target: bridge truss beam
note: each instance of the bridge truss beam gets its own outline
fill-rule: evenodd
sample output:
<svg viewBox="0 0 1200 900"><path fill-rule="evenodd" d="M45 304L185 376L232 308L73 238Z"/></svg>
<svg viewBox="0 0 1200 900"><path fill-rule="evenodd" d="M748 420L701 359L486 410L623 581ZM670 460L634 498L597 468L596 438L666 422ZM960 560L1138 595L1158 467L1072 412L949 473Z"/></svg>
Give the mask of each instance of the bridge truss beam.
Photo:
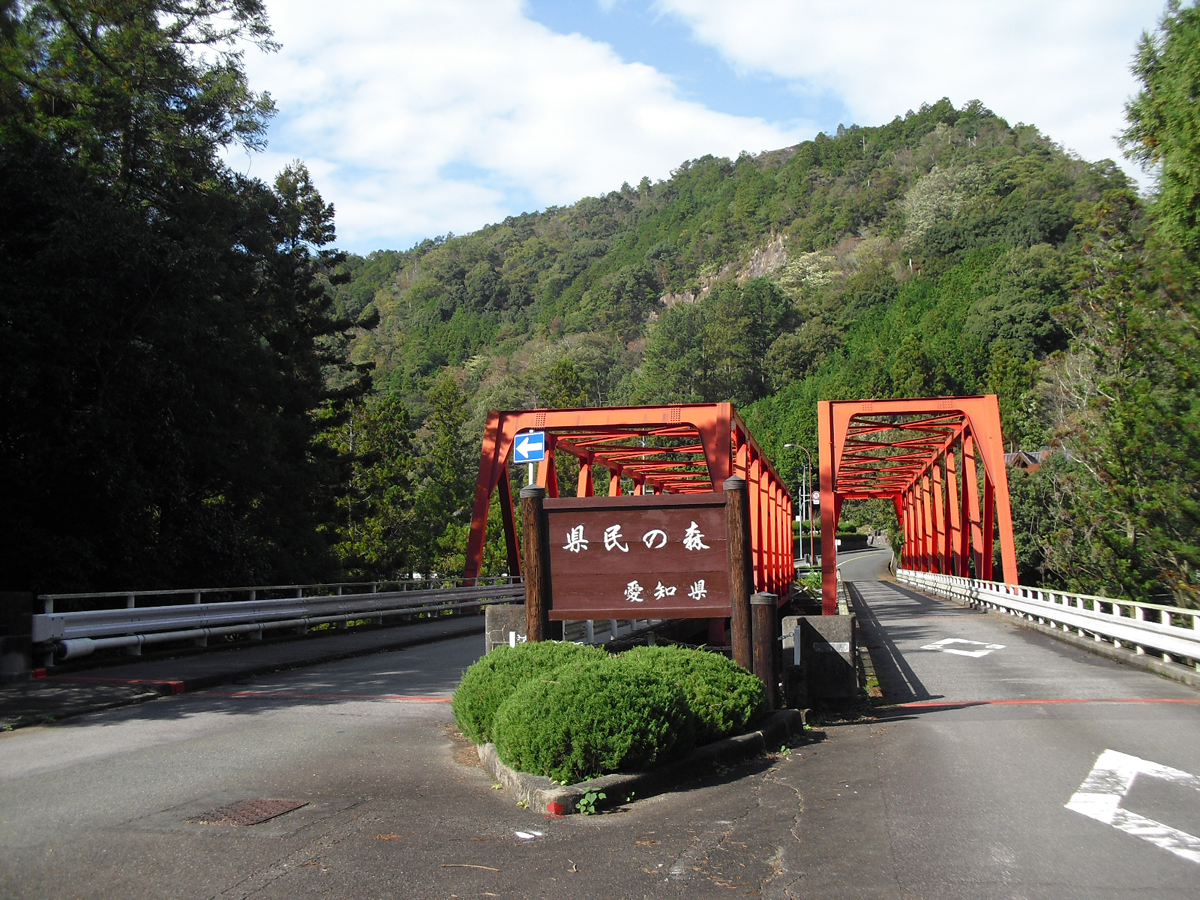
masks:
<svg viewBox="0 0 1200 900"><path fill-rule="evenodd" d="M995 395L891 400L827 401L818 402L823 610L828 615L836 611L836 529L846 499L889 498L894 504L903 541L901 566L912 570L993 580L993 543L998 529L1004 582L1017 585L1016 557L998 403Z"/></svg>

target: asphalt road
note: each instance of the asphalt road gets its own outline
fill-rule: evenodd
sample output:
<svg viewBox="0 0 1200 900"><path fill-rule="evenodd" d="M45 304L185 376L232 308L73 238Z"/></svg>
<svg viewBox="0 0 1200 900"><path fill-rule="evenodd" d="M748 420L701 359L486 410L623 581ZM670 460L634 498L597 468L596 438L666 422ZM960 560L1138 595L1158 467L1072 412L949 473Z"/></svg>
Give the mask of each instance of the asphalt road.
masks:
<svg viewBox="0 0 1200 900"><path fill-rule="evenodd" d="M868 720L822 726L809 744L686 784L678 791L635 800L606 815L547 820L517 806L474 762L472 749L455 737L446 698L483 643L478 636L339 662L0 735L0 897L192 898L711 897L998 898L1197 897L1200 888L1200 813L1200 729L1200 694L1151 674L1095 658L999 619L871 580L887 554L874 552L843 557L889 707ZM308 805L263 824L241 828L185 821L235 801L264 798L306 801ZM1099 761L1085 797L1066 808Z"/></svg>
<svg viewBox="0 0 1200 900"><path fill-rule="evenodd" d="M886 701L901 705L875 723L843 727L818 753L807 775L834 783L840 774L846 786L808 824L818 832L826 821L832 831L851 818L870 824L861 840L809 870L808 890L835 897L1200 897L1200 807L1200 694L1153 674L1090 655L995 616L929 598L896 584L875 580L886 552L847 556L841 573L848 580ZM1110 800L1082 798L1071 806L1127 810L1117 828L1067 806L1102 755L1111 752L1088 792ZM865 884L851 874L864 869L874 872Z"/></svg>

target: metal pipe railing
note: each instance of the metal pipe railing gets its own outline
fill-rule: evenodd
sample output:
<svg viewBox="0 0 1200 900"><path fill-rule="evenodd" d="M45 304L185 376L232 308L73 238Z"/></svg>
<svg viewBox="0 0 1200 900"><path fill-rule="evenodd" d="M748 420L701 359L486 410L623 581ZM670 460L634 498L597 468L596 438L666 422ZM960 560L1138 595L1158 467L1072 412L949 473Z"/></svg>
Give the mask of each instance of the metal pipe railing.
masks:
<svg viewBox="0 0 1200 900"><path fill-rule="evenodd" d="M247 600L257 600L259 594L282 594L294 598L309 596L379 593L381 588L396 591L426 590L462 586L491 586L499 584L521 584L520 576L499 575L495 576L480 576L470 579L459 576L437 576L369 582L326 582L311 584L293 584L258 586L170 589L153 590L39 594L37 599L43 603L45 614L53 614L55 602L60 600L89 601L123 599L127 608L136 608L138 599L171 597L188 598L179 602L201 603L206 595L226 596L244 594Z"/></svg>
<svg viewBox="0 0 1200 900"><path fill-rule="evenodd" d="M407 616L517 601L525 595L519 579L506 576L498 579L474 579L475 584L463 585L461 579L422 580L429 587L414 590L409 582L400 590L304 597L303 588L328 588L332 586L271 586L272 591L295 589L296 596L271 599L203 603L192 600L194 594L232 593L231 589L143 592L139 596L188 595L189 602L139 608L127 601L125 607L36 614L32 617L32 643L52 652L48 655L64 659L78 658L106 648L126 648L137 654L143 645L190 640L206 642L209 637L238 634L261 634L264 630L303 629L326 623L341 624L358 619L382 620L386 616ZM101 595L74 595L70 599L128 597L128 591ZM49 595L42 598L50 603L67 595Z"/></svg>
<svg viewBox="0 0 1200 900"><path fill-rule="evenodd" d="M1168 662L1175 661L1191 664L1200 672L1200 610L1144 602L982 581L935 573L898 568L896 576L899 581L975 606L1000 610L1061 629L1131 649L1138 655L1153 651Z"/></svg>

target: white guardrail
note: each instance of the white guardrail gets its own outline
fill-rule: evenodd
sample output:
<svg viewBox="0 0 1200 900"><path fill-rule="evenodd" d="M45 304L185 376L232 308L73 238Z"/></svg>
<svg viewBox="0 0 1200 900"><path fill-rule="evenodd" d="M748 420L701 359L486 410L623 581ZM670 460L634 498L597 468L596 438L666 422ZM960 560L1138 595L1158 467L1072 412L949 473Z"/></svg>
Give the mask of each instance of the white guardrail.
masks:
<svg viewBox="0 0 1200 900"><path fill-rule="evenodd" d="M968 579L954 576L898 568L896 575L898 580L930 592L981 607L1000 610L1058 628L1134 650L1137 654L1154 653L1166 661L1190 664L1200 671L1200 611L1178 607Z"/></svg>
<svg viewBox="0 0 1200 900"><path fill-rule="evenodd" d="M424 579L380 584L292 585L249 588L41 595L45 612L32 616L32 643L45 651L46 663L83 657L102 649L123 648L137 655L143 645L187 641L203 646L210 637L241 634L261 637L265 630L292 630L303 632L316 625L331 624L344 627L348 622L365 619L380 622L386 616L407 616L524 600L524 588L519 578L506 577L478 578L469 584L460 579ZM124 607L65 611L55 611L55 603L111 604L124 599ZM231 596L248 595L249 599L205 602L206 595ZM287 593L292 596L258 599L261 593ZM161 603L164 599L185 598L190 602ZM139 601L161 604L137 606Z"/></svg>

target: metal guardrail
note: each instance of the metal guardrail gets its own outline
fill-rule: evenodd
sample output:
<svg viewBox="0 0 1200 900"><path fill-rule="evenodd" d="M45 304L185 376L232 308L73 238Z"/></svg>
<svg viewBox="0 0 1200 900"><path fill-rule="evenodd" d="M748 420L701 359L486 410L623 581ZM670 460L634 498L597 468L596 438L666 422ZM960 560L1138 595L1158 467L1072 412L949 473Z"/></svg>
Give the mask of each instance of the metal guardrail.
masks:
<svg viewBox="0 0 1200 900"><path fill-rule="evenodd" d="M38 595L46 614L55 613L55 602L62 600L91 602L122 599L128 609L136 607L139 601L149 598L181 598L175 602L203 603L205 597L229 597L244 595L246 600L271 599L257 595L285 595L289 597L341 596L346 593L353 594L378 593L382 591L408 591L480 585L521 584L521 577L502 576L481 576L471 579L455 576L444 577L438 576L368 582L324 582L313 584L295 584L256 586L149 590L71 593L50 593Z"/></svg>
<svg viewBox="0 0 1200 900"><path fill-rule="evenodd" d="M665 620L655 619L615 620L572 620L564 621L564 640L591 645L604 644L660 623Z"/></svg>
<svg viewBox="0 0 1200 900"><path fill-rule="evenodd" d="M1189 664L1200 672L1200 610L976 580L947 575L898 568L895 576L902 582L972 605L1000 610L1058 628L1134 650L1138 654L1154 652L1168 662L1174 661Z"/></svg>
<svg viewBox="0 0 1200 900"><path fill-rule="evenodd" d="M360 618L381 621L385 617L463 609L524 599L524 588L519 578L477 578L472 585L460 579L427 579L386 583L400 589L379 591L379 584L348 583L310 586L291 585L253 588L43 595L46 612L32 616L32 643L48 651L46 663L83 657L102 649L123 648L138 654L143 645L187 641L203 645L211 637L245 634L260 638L265 630L294 630L303 632L318 624L342 625ZM53 612L54 600L110 601L114 598L126 598L125 608ZM250 594L290 591L296 596L278 598L200 602L207 595ZM192 602L136 607L138 597L188 596ZM306 588L337 592L304 597ZM376 588L358 593L344 593L345 588Z"/></svg>

